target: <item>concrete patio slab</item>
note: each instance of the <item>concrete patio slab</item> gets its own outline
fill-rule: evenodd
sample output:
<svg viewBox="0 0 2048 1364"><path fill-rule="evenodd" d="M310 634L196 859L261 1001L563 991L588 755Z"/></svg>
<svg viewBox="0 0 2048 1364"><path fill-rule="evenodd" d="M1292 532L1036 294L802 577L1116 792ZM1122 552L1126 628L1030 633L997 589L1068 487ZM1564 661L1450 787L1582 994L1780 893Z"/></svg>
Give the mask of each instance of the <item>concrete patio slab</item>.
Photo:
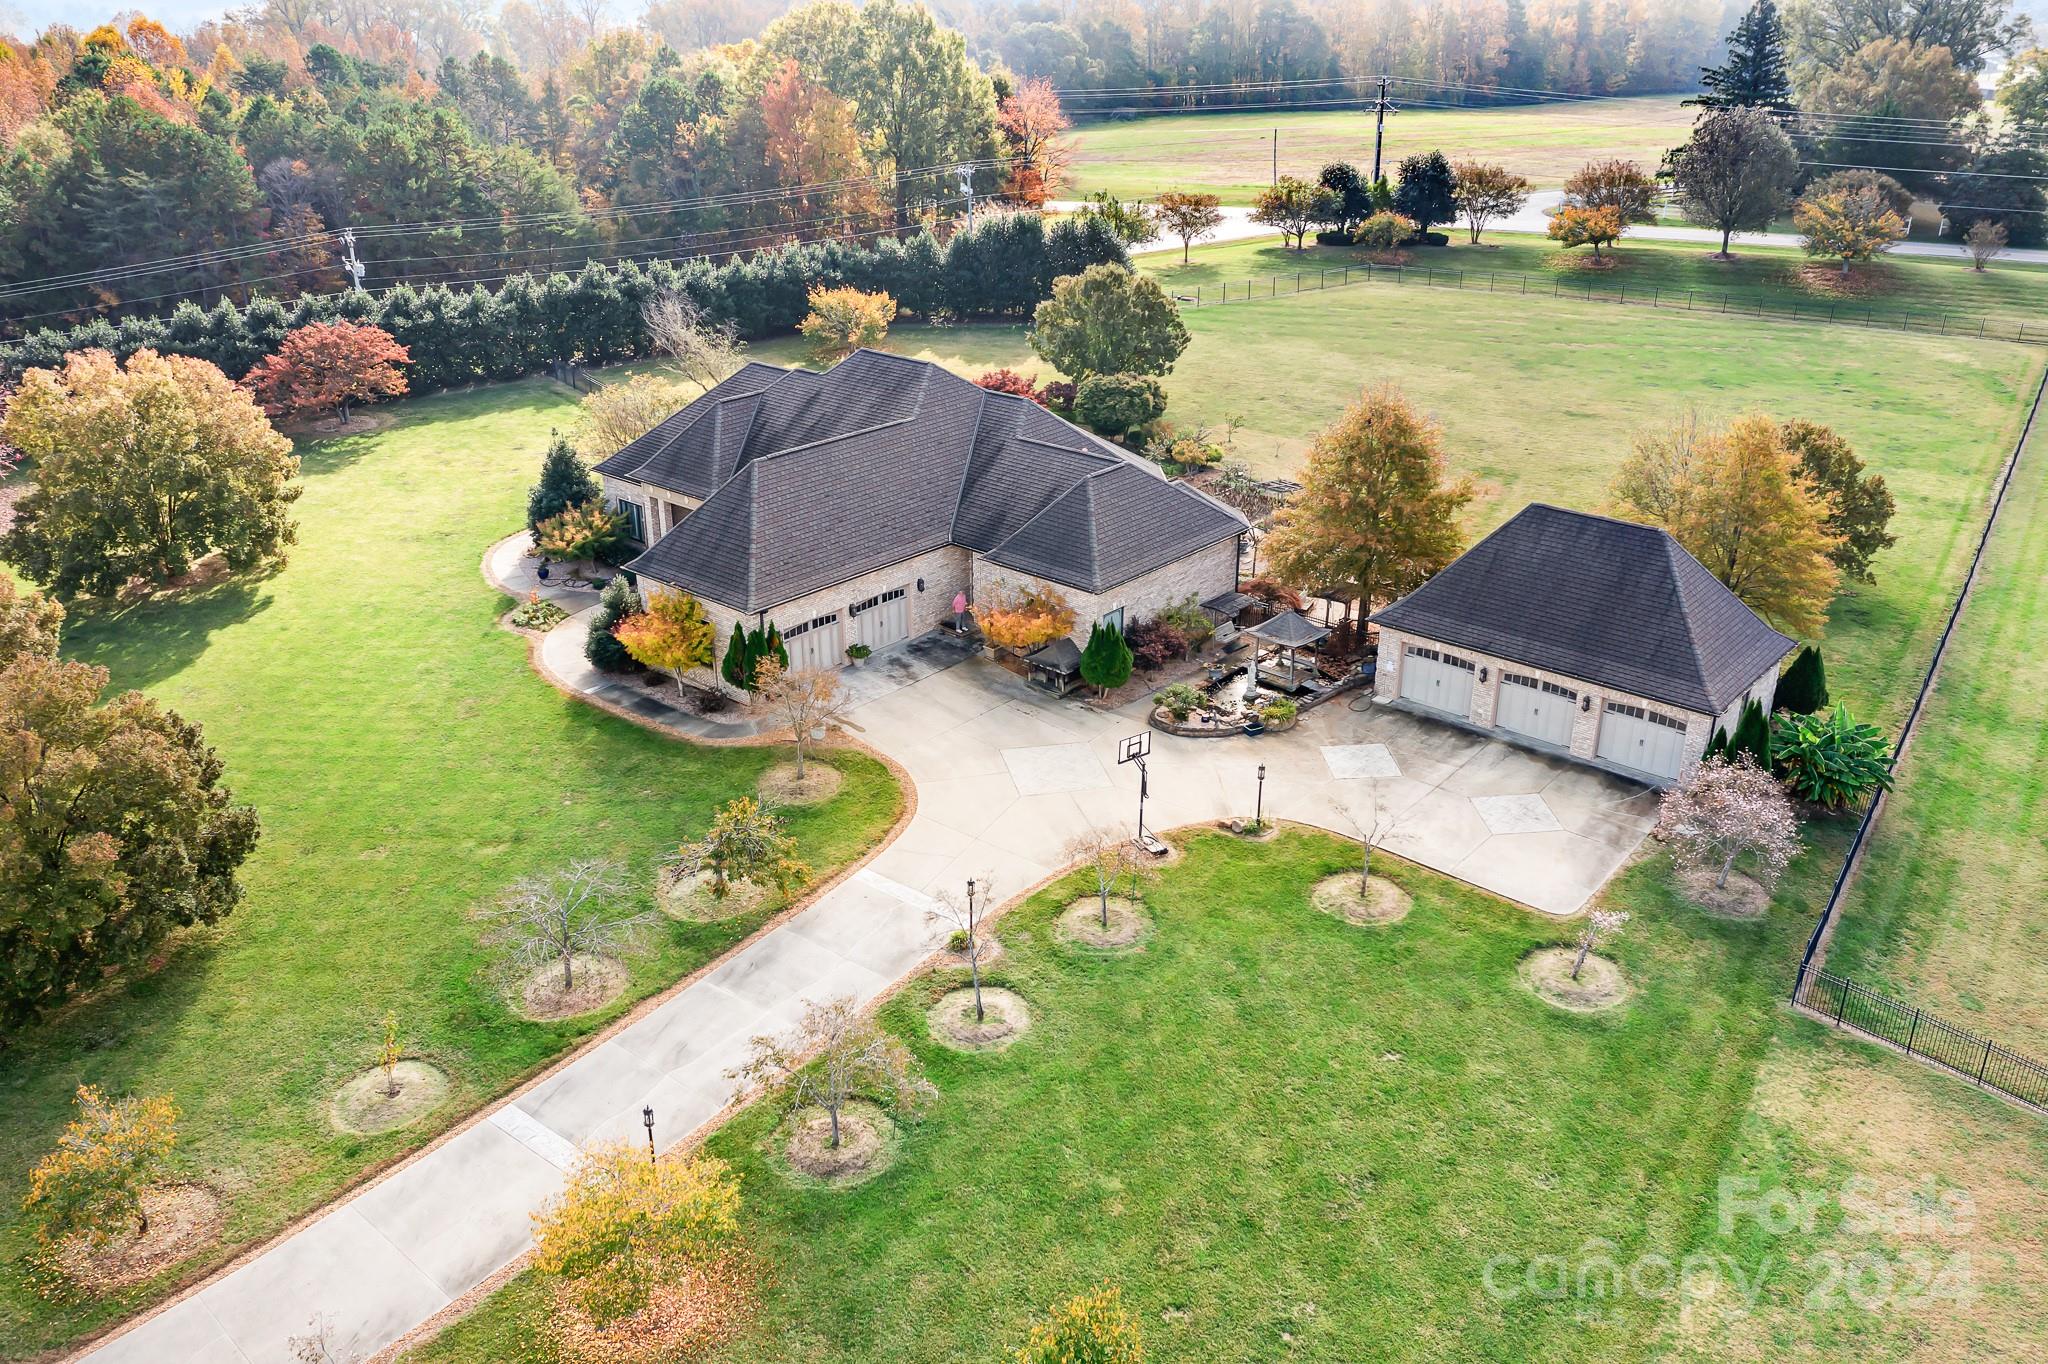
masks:
<svg viewBox="0 0 2048 1364"><path fill-rule="evenodd" d="M1556 816L1540 794L1517 795L1472 797L1472 803L1489 831L1496 835L1510 835L1558 831L1561 826Z"/></svg>
<svg viewBox="0 0 2048 1364"><path fill-rule="evenodd" d="M1338 780L1346 780L1399 777L1403 775L1398 761L1385 743L1323 745L1321 752L1331 777Z"/></svg>
<svg viewBox="0 0 2048 1364"><path fill-rule="evenodd" d="M1108 785L1108 775L1087 742L1071 742L1057 745L1002 749L1002 755L1019 795L1031 796L1083 790Z"/></svg>

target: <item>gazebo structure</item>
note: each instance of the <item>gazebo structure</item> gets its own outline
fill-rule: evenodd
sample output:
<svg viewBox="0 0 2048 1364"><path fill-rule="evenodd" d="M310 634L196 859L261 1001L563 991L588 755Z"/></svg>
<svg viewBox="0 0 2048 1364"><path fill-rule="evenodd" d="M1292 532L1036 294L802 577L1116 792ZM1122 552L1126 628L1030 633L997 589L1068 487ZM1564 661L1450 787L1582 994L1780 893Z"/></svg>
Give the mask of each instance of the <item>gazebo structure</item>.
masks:
<svg viewBox="0 0 2048 1364"><path fill-rule="evenodd" d="M1305 647L1311 649L1332 632L1326 627L1317 625L1296 611L1288 610L1244 631L1260 644L1286 654L1286 662L1273 665L1268 671L1267 684L1281 690L1294 692L1312 689L1319 683L1314 663L1303 665L1298 652ZM1251 667L1251 685L1257 685L1260 680L1259 654L1255 651Z"/></svg>
<svg viewBox="0 0 2048 1364"><path fill-rule="evenodd" d="M1217 619L1219 626L1232 625L1247 607L1257 604L1261 599L1234 588L1200 603L1201 609Z"/></svg>
<svg viewBox="0 0 2048 1364"><path fill-rule="evenodd" d="M1062 636L1025 657L1031 682L1063 696L1080 683L1080 650L1070 637Z"/></svg>

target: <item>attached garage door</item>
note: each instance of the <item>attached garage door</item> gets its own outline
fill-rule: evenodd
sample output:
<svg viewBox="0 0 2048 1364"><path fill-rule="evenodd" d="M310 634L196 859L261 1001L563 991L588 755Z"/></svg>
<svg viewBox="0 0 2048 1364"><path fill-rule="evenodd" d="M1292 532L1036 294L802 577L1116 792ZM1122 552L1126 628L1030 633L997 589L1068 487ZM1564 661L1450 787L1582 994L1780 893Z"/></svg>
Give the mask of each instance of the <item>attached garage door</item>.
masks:
<svg viewBox="0 0 2048 1364"><path fill-rule="evenodd" d="M908 637L908 615L907 588L900 587L852 605L849 610L853 623L854 641L868 646L870 650L878 650Z"/></svg>
<svg viewBox="0 0 2048 1364"><path fill-rule="evenodd" d="M1469 715L1475 665L1470 661L1431 647L1406 646L1402 662L1401 693L1403 699L1462 718Z"/></svg>
<svg viewBox="0 0 2048 1364"><path fill-rule="evenodd" d="M1682 720L1641 707L1617 702L1607 702L1604 709L1596 750L1600 758L1656 777L1669 778L1677 776L1683 756L1685 725Z"/></svg>
<svg viewBox="0 0 2048 1364"><path fill-rule="evenodd" d="M1496 726L1504 731L1558 747L1569 747L1578 698L1574 690L1518 673L1503 672L1496 710Z"/></svg>
<svg viewBox="0 0 2048 1364"><path fill-rule="evenodd" d="M790 658L791 670L836 668L846 662L840 640L840 615L835 612L793 627L782 636Z"/></svg>

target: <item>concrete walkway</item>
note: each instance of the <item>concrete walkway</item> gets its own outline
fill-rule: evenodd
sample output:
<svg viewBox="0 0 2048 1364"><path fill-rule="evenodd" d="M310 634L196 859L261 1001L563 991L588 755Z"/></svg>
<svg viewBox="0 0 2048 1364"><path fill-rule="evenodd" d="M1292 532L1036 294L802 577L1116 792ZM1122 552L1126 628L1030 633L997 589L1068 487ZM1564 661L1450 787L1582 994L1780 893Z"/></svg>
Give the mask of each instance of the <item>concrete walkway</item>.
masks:
<svg viewBox="0 0 2048 1364"><path fill-rule="evenodd" d="M975 876L1006 900L1056 872L1069 838L1090 829L1131 829L1136 813L1137 773L1115 762L1117 739L1144 729L1145 701L1111 714L1045 696L991 663L927 643L878 654L859 684L872 690L849 716L859 736L906 767L917 789L918 810L900 836L863 868L636 1020L302 1228L88 1355L107 1364L292 1364L291 1341L317 1316L330 1323L333 1358L357 1361L385 1347L529 1249L529 1214L559 1186L582 1144L641 1139L640 1108L652 1105L664 1147L689 1138L737 1095L727 1072L747 1058L751 1037L787 1030L809 1002L848 996L865 1003L924 964L946 935L930 913L939 897ZM1551 913L1575 912L1634 851L1655 812L1647 792L1631 783L1455 728L1364 704L1363 694L1314 710L1289 734L1192 740L1154 734L1148 826L1166 828L1252 813L1258 764L1266 764L1265 813L1351 835L1377 826L1385 847ZM501 544L488 557L495 580L518 589L518 554ZM572 620L547 638L582 639Z"/></svg>

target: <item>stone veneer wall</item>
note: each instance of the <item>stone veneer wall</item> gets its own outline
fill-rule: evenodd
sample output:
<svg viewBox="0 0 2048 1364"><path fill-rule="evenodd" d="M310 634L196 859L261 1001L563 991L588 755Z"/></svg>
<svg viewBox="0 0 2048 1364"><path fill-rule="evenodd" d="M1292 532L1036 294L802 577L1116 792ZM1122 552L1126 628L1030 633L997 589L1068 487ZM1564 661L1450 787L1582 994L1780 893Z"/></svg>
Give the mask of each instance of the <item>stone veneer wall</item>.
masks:
<svg viewBox="0 0 2048 1364"><path fill-rule="evenodd" d="M1374 695L1382 703L1400 698L1400 673L1409 644L1440 649L1471 660L1488 671L1488 681L1475 680L1468 722L1481 729L1492 730L1503 668L1565 686L1592 700L1592 705L1575 714L1569 750L1572 757L1597 763L1598 732L1606 701L1613 700L1686 720L1684 755L1678 779L1682 780L1696 768L1717 722L1713 717L1479 651L1389 629L1381 629ZM1754 696L1768 713L1775 690L1776 668L1768 669L1744 697L1734 702L1718 723L1731 728L1744 702Z"/></svg>
<svg viewBox="0 0 2048 1364"><path fill-rule="evenodd" d="M1076 623L1072 636L1077 644L1084 646L1094 625L1105 615L1122 607L1127 626L1150 619L1164 609L1192 597L1199 603L1237 586L1238 541L1233 537L1099 594L1087 593L974 557L972 599L981 600L994 592L1040 586L1057 592L1076 610Z"/></svg>

